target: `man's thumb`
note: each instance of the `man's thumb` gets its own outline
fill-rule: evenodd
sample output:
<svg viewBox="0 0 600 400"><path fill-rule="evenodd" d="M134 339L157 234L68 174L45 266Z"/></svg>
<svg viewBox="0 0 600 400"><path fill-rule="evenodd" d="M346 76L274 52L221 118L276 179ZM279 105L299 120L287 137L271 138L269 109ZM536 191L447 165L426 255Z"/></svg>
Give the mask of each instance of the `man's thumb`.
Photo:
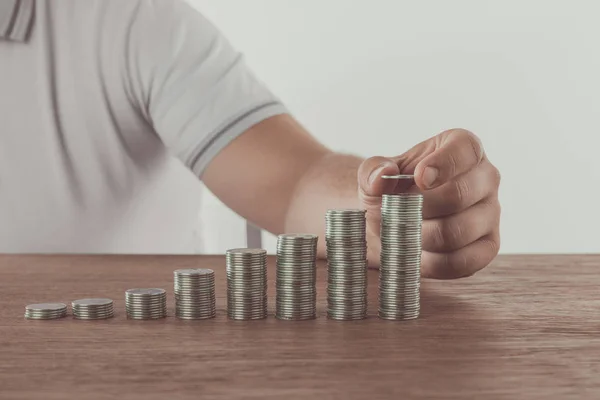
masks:
<svg viewBox="0 0 600 400"><path fill-rule="evenodd" d="M381 179L382 175L396 175L400 173L400 170L395 161L389 158L381 157L371 157L363 162L359 168L358 173L358 179L359 189L364 196L380 196L387 193L392 193L397 183L396 180Z"/></svg>

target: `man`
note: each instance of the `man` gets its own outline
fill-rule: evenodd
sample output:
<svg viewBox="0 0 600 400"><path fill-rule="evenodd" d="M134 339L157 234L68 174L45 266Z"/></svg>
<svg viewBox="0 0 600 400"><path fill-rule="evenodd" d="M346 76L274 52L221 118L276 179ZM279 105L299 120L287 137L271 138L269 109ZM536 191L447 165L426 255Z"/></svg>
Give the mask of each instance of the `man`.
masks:
<svg viewBox="0 0 600 400"><path fill-rule="evenodd" d="M108 252L169 251L192 239L192 225L198 205L196 198L188 198L184 183L176 179L177 159L225 203L242 216L271 232L323 232L326 208L367 208L370 264L377 265L379 253L379 206L382 193L396 190L394 181L380 179L383 174L414 173L416 184L424 192L423 276L442 279L468 276L487 265L498 254L499 242L498 171L487 159L480 141L472 133L458 129L443 132L395 158L375 157L367 159L332 152L314 139L287 113L285 107L246 67L241 56L204 17L182 0L0 0L0 250L6 252Z"/></svg>

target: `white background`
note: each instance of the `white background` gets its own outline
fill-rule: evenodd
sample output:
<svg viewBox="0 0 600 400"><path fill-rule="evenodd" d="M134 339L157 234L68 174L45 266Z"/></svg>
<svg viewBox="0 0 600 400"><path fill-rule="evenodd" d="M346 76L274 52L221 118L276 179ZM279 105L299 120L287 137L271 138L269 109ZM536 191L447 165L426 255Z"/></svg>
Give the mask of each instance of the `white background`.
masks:
<svg viewBox="0 0 600 400"><path fill-rule="evenodd" d="M599 207L600 159L598 155L600 124L600 1L459 0L414 1L380 0L188 0L216 24L246 56L249 64L315 136L334 149L366 156L400 154L413 145L445 129L461 126L480 135L490 158L499 168L503 177L501 190L503 253L539 253L598 252L600 239L596 229L600 216ZM216 253L244 242L244 223L208 195L201 216L205 225L206 251ZM271 237L266 242L270 251L274 242Z"/></svg>

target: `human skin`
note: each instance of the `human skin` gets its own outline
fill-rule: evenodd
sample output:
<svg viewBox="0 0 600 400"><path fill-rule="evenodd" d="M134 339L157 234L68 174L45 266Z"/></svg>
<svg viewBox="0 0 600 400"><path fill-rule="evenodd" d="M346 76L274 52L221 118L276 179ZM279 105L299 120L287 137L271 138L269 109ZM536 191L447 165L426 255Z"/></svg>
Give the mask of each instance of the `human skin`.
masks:
<svg viewBox="0 0 600 400"><path fill-rule="evenodd" d="M271 233L314 233L324 238L324 218L327 208L361 208L367 210L367 233L369 266L379 266L380 241L379 237L381 194L408 190L421 192L424 196L423 215L423 250L421 270L424 277L439 279L452 279L470 276L488 265L498 253L500 245L499 229L501 209L498 199L500 174L487 158L480 140L471 132L461 129L448 130L420 143L398 156L388 157L377 156L365 159L351 155L336 153L320 143L290 115L278 115L255 125L228 145L210 164L201 178L210 190L229 207L243 217ZM409 187L403 182L381 179L382 175L400 174L415 174L414 186ZM325 257L325 240L319 240L318 256Z"/></svg>

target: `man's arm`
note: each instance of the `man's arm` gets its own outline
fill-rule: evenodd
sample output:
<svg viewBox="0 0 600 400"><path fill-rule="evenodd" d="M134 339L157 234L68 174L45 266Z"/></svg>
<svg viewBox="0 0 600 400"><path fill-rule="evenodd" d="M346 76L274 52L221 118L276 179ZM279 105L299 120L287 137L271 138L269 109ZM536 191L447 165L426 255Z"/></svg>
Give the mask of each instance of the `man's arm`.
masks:
<svg viewBox="0 0 600 400"><path fill-rule="evenodd" d="M285 232L320 234L319 256L325 256L324 229L325 210L332 208L367 208L369 259L371 265L377 265L379 256L379 211L381 194L395 192L392 181L385 181L380 178L382 174L415 173L417 186L424 193L423 256L423 272L425 276L446 279L467 276L486 266L498 254L500 208L497 197L499 174L484 154L482 146L474 135L464 130L447 131L420 144L400 156L392 158L374 157L367 160L333 152L318 142L289 115L280 115L268 119L254 126L231 143L213 159L201 177L211 191L237 213L274 234Z"/></svg>
<svg viewBox="0 0 600 400"><path fill-rule="evenodd" d="M248 220L272 233L296 232L320 234L319 256L325 257L324 231L325 212L329 208L359 208L356 172L363 159L356 157L334 153L315 140L301 125L288 115L280 115L268 119L256 125L236 139L217 155L205 170L202 179L209 189L229 207Z"/></svg>
<svg viewBox="0 0 600 400"><path fill-rule="evenodd" d="M134 101L170 152L195 174L201 177L210 189L233 210L263 228L274 233L297 231L322 233L326 208L347 205L357 207L356 170L361 160L353 157L334 154L313 138L288 114L285 106L247 66L242 54L234 48L215 26L185 1L166 0L142 3L138 9L130 35L127 56L130 60L124 73L133 88Z"/></svg>
<svg viewBox="0 0 600 400"><path fill-rule="evenodd" d="M319 255L324 256L324 219L327 208L362 208L367 210L368 257L371 265L378 264L381 194L396 191L395 182L381 179L383 173L414 173L416 183L424 196L422 274L438 278L453 278L470 275L488 264L498 252L500 208L497 197L499 181L497 170L489 163L477 138L464 130L446 131L393 158L373 157L367 160L332 152L319 143L290 116L282 103L246 66L243 58L211 23L184 1L165 0L141 3L128 36L124 77L131 85L132 100L171 153L205 182L216 195L237 213L273 233L289 232L321 234Z"/></svg>

